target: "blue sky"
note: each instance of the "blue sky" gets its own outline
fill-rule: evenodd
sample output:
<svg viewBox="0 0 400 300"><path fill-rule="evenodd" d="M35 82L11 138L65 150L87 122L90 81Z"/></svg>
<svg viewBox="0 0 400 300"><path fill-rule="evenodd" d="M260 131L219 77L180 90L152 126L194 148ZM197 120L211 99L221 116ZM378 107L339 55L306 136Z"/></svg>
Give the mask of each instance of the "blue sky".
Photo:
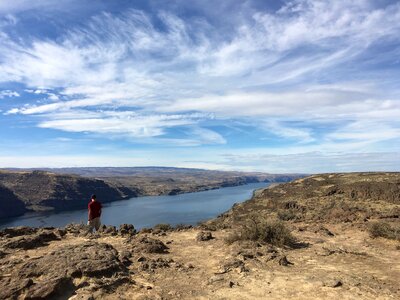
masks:
<svg viewBox="0 0 400 300"><path fill-rule="evenodd" d="M0 167L131 166L171 166L232 170L281 172L400 171L400 1L339 0L249 1L156 1L0 0Z"/></svg>

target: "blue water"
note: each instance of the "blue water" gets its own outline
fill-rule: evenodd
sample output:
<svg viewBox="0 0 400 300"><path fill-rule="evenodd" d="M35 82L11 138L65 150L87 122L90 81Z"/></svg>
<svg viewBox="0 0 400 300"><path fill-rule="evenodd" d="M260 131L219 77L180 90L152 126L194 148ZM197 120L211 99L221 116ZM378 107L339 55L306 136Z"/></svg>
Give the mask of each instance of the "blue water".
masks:
<svg viewBox="0 0 400 300"><path fill-rule="evenodd" d="M173 196L154 196L140 197L103 204L103 210L101 219L103 224L119 226L120 224L127 223L132 224L138 229L145 227L151 227L160 223L167 223L172 225L181 224L189 224L194 225L201 221L210 219L230 209L234 203L242 202L251 198L253 190L268 186L268 183L254 183L240 186L223 188L201 192L197 192L177 195ZM56 213L52 212L40 213L32 213L19 217L8 220L0 225L0 228L15 226L21 226L44 227L49 226L62 227L70 223L87 223L87 209Z"/></svg>

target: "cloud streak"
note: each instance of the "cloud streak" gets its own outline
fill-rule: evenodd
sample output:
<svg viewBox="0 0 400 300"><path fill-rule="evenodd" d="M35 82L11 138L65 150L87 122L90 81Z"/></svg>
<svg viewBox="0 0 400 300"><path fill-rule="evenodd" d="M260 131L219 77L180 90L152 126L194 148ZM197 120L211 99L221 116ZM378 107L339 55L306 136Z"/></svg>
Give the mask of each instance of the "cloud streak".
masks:
<svg viewBox="0 0 400 300"><path fill-rule="evenodd" d="M40 1L27 5L26 1L20 0L12 4L0 4L0 10L4 15L0 23L0 83L5 85L10 82L22 86L22 92L5 89L0 94L0 98L15 96L24 100L23 91L30 95L25 102L19 101L2 109L4 116L34 120L38 128L124 139L144 143L174 143L178 146L230 145L231 140L241 139L245 143L244 136L233 138L229 134L251 129L259 135L257 142L268 141L305 151L316 148L324 151L349 145L349 151L364 151L366 147L372 151L379 143L400 139L400 93L393 78L400 75L398 65L393 54L400 53L400 4L377 5L374 1L361 0L352 2L298 0L285 2L280 8L261 10L251 6L253 2L241 4L242 14L231 14L233 21L224 26L211 18L211 8L201 10L209 15L197 16L186 15L165 7L151 11L131 7L122 12L99 11L84 22L63 27L55 37L24 35L16 38L14 32L25 21L21 11L42 9L49 1ZM62 11L67 3L77 5L75 1L65 1L59 6L47 7L52 11Z"/></svg>

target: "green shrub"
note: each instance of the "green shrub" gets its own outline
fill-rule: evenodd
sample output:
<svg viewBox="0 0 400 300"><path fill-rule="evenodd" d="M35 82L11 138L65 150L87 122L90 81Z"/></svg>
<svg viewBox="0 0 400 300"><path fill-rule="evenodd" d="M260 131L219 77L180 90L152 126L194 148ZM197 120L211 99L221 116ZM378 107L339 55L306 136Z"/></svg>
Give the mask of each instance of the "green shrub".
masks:
<svg viewBox="0 0 400 300"><path fill-rule="evenodd" d="M227 243L232 243L236 241L242 240L247 240L264 242L273 245L282 247L283 246L291 246L295 243L295 239L290 231L282 221L266 221L260 218L252 217L243 222L239 228L229 236L226 240Z"/></svg>
<svg viewBox="0 0 400 300"><path fill-rule="evenodd" d="M370 226L369 230L370 234L373 238L380 237L391 239L400 240L400 226L392 225L388 223L384 222L375 222Z"/></svg>

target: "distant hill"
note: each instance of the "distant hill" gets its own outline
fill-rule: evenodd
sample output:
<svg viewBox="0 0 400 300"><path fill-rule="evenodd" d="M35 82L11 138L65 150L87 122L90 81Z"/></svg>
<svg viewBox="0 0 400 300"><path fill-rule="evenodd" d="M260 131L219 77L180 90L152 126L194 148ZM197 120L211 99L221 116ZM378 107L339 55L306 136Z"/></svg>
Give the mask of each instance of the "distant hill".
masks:
<svg viewBox="0 0 400 300"><path fill-rule="evenodd" d="M289 181L295 178L304 177L306 174L273 174L262 172L250 172L228 171L211 170L190 168L161 167L153 166L146 167L82 167L60 168L22 168L24 169L16 168L8 168L2 170L17 171L33 171L37 170L60 174L72 174L87 177L111 177L132 176L155 177L159 178L164 177L200 176L216 177L220 178L225 177L232 177L236 176L243 177L252 177L257 178L258 181L273 182Z"/></svg>

